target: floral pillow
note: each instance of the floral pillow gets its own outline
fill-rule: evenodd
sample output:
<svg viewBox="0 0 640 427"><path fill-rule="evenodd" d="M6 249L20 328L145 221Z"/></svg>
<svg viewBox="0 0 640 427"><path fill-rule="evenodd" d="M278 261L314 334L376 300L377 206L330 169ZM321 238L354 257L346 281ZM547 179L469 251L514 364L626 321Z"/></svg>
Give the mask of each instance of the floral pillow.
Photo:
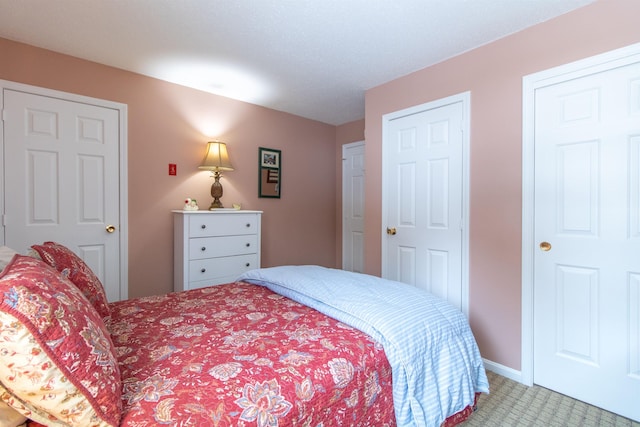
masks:
<svg viewBox="0 0 640 427"><path fill-rule="evenodd" d="M51 426L94 427L118 426L122 411L120 374L113 344L101 317L76 286L42 261L17 254L0 275L0 384L5 391L0 394L2 401L32 420Z"/></svg>
<svg viewBox="0 0 640 427"><path fill-rule="evenodd" d="M83 260L72 251L63 245L53 242L46 242L41 245L34 245L30 247L37 252L42 260L60 272L78 287L91 303L100 315L104 318L110 316L110 311L105 291L103 286L99 279Z"/></svg>

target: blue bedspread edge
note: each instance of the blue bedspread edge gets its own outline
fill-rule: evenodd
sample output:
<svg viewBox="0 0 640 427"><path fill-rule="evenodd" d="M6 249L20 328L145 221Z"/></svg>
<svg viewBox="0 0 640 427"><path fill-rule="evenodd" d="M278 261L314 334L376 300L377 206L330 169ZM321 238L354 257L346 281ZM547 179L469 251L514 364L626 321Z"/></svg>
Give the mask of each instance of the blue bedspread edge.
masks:
<svg viewBox="0 0 640 427"><path fill-rule="evenodd" d="M438 427L449 416L473 404L476 392L489 392L489 386L480 353L466 317L446 301L416 287L368 275L317 266L281 266L248 271L237 279L264 286L275 292L308 306L368 334L382 344L392 369L394 408L398 426L413 426Z"/></svg>

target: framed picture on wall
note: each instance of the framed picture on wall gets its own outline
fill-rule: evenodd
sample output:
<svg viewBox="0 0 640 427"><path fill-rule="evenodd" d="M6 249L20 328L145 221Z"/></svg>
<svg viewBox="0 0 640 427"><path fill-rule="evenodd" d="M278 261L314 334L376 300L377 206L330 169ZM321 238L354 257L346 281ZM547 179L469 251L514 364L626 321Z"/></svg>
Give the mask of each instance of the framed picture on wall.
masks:
<svg viewBox="0 0 640 427"><path fill-rule="evenodd" d="M268 149L264 148L260 148L261 167L274 168L278 169L280 166L280 157L281 151L279 150Z"/></svg>
<svg viewBox="0 0 640 427"><path fill-rule="evenodd" d="M281 184L281 151L276 149L272 149L261 147L259 149L259 197L264 198L280 198Z"/></svg>

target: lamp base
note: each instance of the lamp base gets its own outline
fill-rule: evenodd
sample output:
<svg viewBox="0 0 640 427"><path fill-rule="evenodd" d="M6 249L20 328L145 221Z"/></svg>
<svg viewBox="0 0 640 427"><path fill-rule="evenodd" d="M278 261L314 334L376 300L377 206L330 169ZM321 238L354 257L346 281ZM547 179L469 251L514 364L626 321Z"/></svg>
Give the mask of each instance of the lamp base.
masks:
<svg viewBox="0 0 640 427"><path fill-rule="evenodd" d="M209 210L211 210L223 208L223 206L219 199L214 199L211 204L209 208Z"/></svg>
<svg viewBox="0 0 640 427"><path fill-rule="evenodd" d="M213 209L223 208L223 204L219 201L223 194L223 190L222 185L219 181L221 175L219 171L214 171L213 175L214 177L214 181L211 187L211 195L214 199L210 205L209 210L215 210Z"/></svg>

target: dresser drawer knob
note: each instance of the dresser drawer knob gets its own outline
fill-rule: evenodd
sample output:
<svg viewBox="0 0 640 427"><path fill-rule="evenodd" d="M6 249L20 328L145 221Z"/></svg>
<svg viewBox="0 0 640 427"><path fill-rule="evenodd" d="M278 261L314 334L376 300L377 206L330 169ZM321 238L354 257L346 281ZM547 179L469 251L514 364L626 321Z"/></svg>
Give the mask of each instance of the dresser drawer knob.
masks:
<svg viewBox="0 0 640 427"><path fill-rule="evenodd" d="M246 247L250 247L250 243L246 243Z"/></svg>
<svg viewBox="0 0 640 427"><path fill-rule="evenodd" d="M202 246L204 247L201 247L201 251L204 251L202 252L206 251L206 247Z"/></svg>
<svg viewBox="0 0 640 427"><path fill-rule="evenodd" d="M251 227L251 225L252 224L248 223L246 225L247 228Z"/></svg>
<svg viewBox="0 0 640 427"><path fill-rule="evenodd" d="M200 273L205 273L206 271L205 267L204 269L203 267L200 271L202 272Z"/></svg>
<svg viewBox="0 0 640 427"><path fill-rule="evenodd" d="M206 225L204 224L202 224L201 227L201 229L206 229Z"/></svg>
<svg viewBox="0 0 640 427"><path fill-rule="evenodd" d="M248 267L250 266L250 263L247 262L245 266Z"/></svg>

